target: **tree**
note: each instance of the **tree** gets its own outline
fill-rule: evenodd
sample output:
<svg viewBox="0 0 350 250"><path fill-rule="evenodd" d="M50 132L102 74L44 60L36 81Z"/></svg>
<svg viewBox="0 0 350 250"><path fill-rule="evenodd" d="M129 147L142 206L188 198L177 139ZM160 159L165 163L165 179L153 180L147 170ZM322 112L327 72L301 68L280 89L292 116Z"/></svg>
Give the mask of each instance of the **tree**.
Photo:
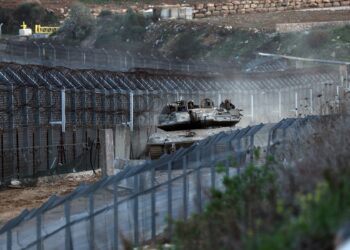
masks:
<svg viewBox="0 0 350 250"><path fill-rule="evenodd" d="M63 27L59 31L64 33L66 38L72 40L76 40L80 41L87 37L89 35L95 24L95 21L93 17L90 12L90 9L83 4L78 2L72 4L70 12L68 19L64 22Z"/></svg>

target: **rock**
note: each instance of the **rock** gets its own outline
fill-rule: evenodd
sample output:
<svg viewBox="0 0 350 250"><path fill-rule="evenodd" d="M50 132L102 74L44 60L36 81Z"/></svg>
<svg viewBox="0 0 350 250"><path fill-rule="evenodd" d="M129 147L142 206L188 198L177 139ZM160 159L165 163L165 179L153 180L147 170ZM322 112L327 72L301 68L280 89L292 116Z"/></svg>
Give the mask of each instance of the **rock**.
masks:
<svg viewBox="0 0 350 250"><path fill-rule="evenodd" d="M349 6L350 5L350 1L342 1L340 2L341 6Z"/></svg>
<svg viewBox="0 0 350 250"><path fill-rule="evenodd" d="M21 182L17 179L13 179L12 181L11 179L11 186L16 187L17 187L21 186Z"/></svg>
<svg viewBox="0 0 350 250"><path fill-rule="evenodd" d="M203 9L204 8L204 4L198 3L195 5L196 10L197 9Z"/></svg>
<svg viewBox="0 0 350 250"><path fill-rule="evenodd" d="M194 17L197 18L204 18L205 16L206 15L201 13L198 13L194 14Z"/></svg>

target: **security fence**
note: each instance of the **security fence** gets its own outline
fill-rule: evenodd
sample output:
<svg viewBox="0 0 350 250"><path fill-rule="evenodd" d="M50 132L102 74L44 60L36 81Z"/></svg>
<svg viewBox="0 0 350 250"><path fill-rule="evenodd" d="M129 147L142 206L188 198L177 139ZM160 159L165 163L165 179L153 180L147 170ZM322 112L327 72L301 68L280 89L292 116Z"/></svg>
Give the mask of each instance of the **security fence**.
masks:
<svg viewBox="0 0 350 250"><path fill-rule="evenodd" d="M171 238L173 227L171 220L186 220L192 214L202 212L208 200L208 191L212 188L223 189L222 181L224 176L238 175L250 162L261 166L265 161L266 156L273 153L276 145L286 145L294 138L286 136L295 134L306 126L311 127L321 118L314 117L282 119L278 124L262 124L241 129L224 132L208 138L186 149L181 149L171 155L166 155L156 161L146 163L140 166L127 168L115 176L107 177L92 185L79 187L72 193L65 197L52 197L39 208L31 211L24 210L22 214L10 221L0 229L0 249L123 249L123 242L128 241L136 247L156 239L157 235L164 234ZM253 154L258 148L262 154L260 159L254 159ZM216 166L220 166L224 171L216 171Z"/></svg>
<svg viewBox="0 0 350 250"><path fill-rule="evenodd" d="M237 73L227 77L157 72L149 71L119 72L88 70L75 70L64 68L2 63L0 69L0 176L2 183L14 178L34 177L42 174L57 173L98 167L99 134L100 129L112 128L119 124L129 126L133 131L133 157L138 158L144 156L145 144L150 133L154 130L158 115L163 106L168 102L182 99L193 100L198 104L202 98L210 97L218 104L228 97L238 108L243 109L243 118L239 125L244 126L261 122L275 122L285 117L302 117L306 115L336 113L347 93L348 83L336 68L316 68L263 73Z"/></svg>
<svg viewBox="0 0 350 250"><path fill-rule="evenodd" d="M127 51L113 50L109 49L87 48L69 46L61 44L54 44L47 42L46 43L37 41L19 42L12 41L2 45L4 50L0 51L0 58L2 62L10 62L24 64L31 64L51 66L60 66L75 69L92 69L99 70L126 71L143 68L149 69L185 72L231 72L237 67L237 63L233 62L228 62L208 60L191 60L193 59L184 60L176 58L170 58L162 57L158 52L155 56L152 51L145 54L132 54Z"/></svg>

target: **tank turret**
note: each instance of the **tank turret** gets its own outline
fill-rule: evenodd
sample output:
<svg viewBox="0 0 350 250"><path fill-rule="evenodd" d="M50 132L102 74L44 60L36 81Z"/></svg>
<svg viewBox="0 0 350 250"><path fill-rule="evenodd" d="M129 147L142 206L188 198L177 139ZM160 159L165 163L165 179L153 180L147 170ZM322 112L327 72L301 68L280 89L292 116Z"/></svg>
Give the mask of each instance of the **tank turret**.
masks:
<svg viewBox="0 0 350 250"><path fill-rule="evenodd" d="M158 158L164 153L170 153L181 147L187 147L191 145L195 142L203 139L211 135L224 131L231 130L240 120L242 115L238 109L227 99L218 107L214 107L214 102L209 98L205 98L197 106L192 100L185 102L187 101L182 100L167 104L162 110L158 122L158 127L161 131L151 135L148 141L148 151L152 160Z"/></svg>

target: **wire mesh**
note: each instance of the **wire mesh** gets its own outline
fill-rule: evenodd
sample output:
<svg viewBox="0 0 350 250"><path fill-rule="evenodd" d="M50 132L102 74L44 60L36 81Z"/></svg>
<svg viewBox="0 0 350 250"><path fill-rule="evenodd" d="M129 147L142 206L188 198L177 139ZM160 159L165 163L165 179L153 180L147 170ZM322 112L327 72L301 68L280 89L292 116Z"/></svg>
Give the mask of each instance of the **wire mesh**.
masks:
<svg viewBox="0 0 350 250"><path fill-rule="evenodd" d="M10 249L26 249L32 247L46 249L82 249L91 248L122 249L125 240L136 246L155 239L157 235L165 234L171 237L173 229L169 219L183 220L193 213L202 212L209 198L208 193L211 188L223 189L222 182L225 175L231 176L239 174L254 159L250 157L254 149L258 148L267 155L275 145L289 144L291 139L287 134L304 129L311 129L316 123L319 117L312 117L283 119L277 124L262 124L212 136L186 149L181 149L171 155L166 155L156 161L150 162L139 166L126 169L115 176L105 178L91 186L81 186L68 196L63 198L53 197L39 209L27 212L7 223L0 231L0 247ZM217 167L222 168L218 173Z"/></svg>

